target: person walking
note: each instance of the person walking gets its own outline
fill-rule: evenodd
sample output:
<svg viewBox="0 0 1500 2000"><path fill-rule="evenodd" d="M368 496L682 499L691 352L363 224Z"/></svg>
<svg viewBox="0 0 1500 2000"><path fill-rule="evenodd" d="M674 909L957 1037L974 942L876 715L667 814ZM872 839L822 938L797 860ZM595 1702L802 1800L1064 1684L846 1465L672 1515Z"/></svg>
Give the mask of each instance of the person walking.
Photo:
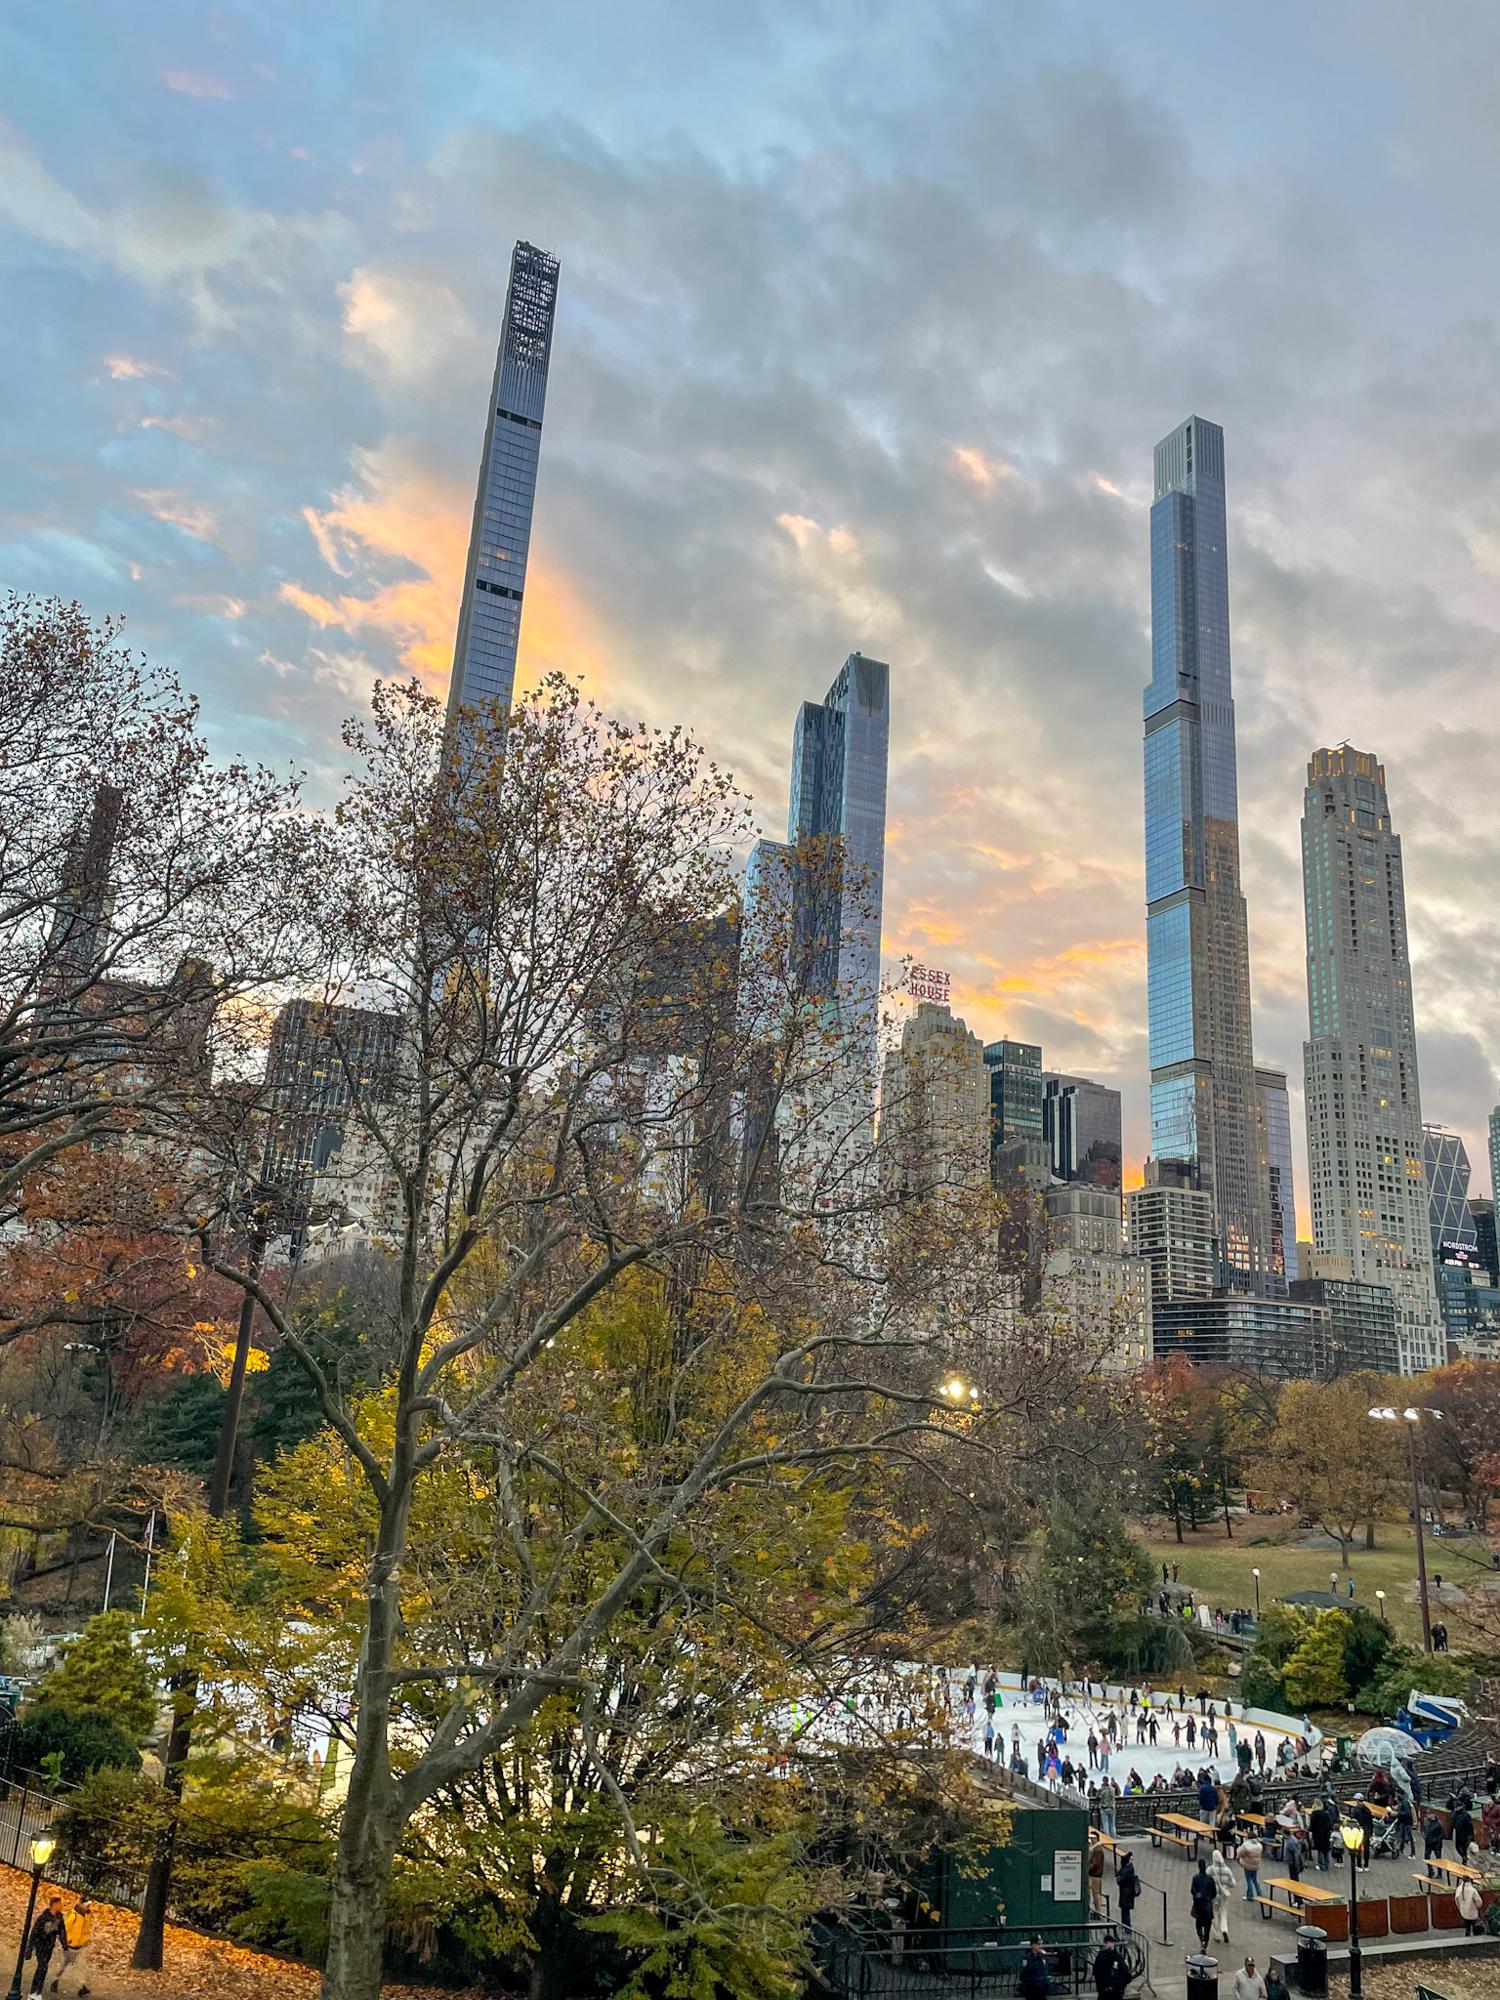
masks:
<svg viewBox="0 0 1500 2000"><path fill-rule="evenodd" d="M1190 1903L1192 1920L1199 1940L1200 1951L1206 1953L1210 1943L1217 1890L1213 1877L1201 1860L1190 1884Z"/></svg>
<svg viewBox="0 0 1500 2000"><path fill-rule="evenodd" d="M1116 1869L1116 1883L1121 1923L1128 1928L1133 1928L1133 1910L1139 1898L1141 1886L1140 1879L1134 1865L1132 1852L1127 1850L1120 1853Z"/></svg>
<svg viewBox="0 0 1500 2000"><path fill-rule="evenodd" d="M1267 1992L1265 1980L1257 1971L1254 1958L1247 1955L1240 1969L1236 1972L1230 1991L1230 2000L1266 2000Z"/></svg>
<svg viewBox="0 0 1500 2000"><path fill-rule="evenodd" d="M1476 1935L1484 1906L1483 1897L1477 1885L1472 1880L1464 1879L1454 1894L1458 1914L1463 1920L1466 1937Z"/></svg>
<svg viewBox="0 0 1500 2000"><path fill-rule="evenodd" d="M64 1934L63 1897L54 1893L34 1920L25 1945L25 1957L35 1957L36 1965L29 1991L35 1995L43 1992L52 1958Z"/></svg>
<svg viewBox="0 0 1500 2000"><path fill-rule="evenodd" d="M1259 1835L1252 1829L1249 1835L1240 1845L1238 1857L1245 1879L1245 1901L1253 1901L1261 1895L1259 1873L1264 1851L1263 1843Z"/></svg>
<svg viewBox="0 0 1500 2000"><path fill-rule="evenodd" d="M75 1964L81 1965L80 1982L77 1991L80 2000L90 1992L84 1962L90 1938L92 1923L92 1902L84 1895L64 1917L61 1969L53 1979L49 1991L54 1994L59 1992L61 1981Z"/></svg>
<svg viewBox="0 0 1500 2000"><path fill-rule="evenodd" d="M1097 1768L1098 1762L1099 1739L1095 1731L1091 1728L1086 1741L1089 1769Z"/></svg>
<svg viewBox="0 0 1500 2000"><path fill-rule="evenodd" d="M1099 1787L1099 1813L1101 1830L1112 1838L1116 1837L1116 1806L1119 1794L1111 1779L1107 1775L1101 1779Z"/></svg>
<svg viewBox="0 0 1500 2000"><path fill-rule="evenodd" d="M1090 1903L1094 1916L1102 1916L1102 1902L1104 1875L1105 1853L1102 1841L1097 1838L1091 1838L1087 1868Z"/></svg>
<svg viewBox="0 0 1500 2000"><path fill-rule="evenodd" d="M1428 1861L1442 1858L1445 1836L1443 1822L1435 1811L1429 1811L1423 1824L1423 1842L1424 1858Z"/></svg>
<svg viewBox="0 0 1500 2000"><path fill-rule="evenodd" d="M1459 1800L1457 1808L1451 1816L1450 1831L1459 1861L1467 1866L1469 1858L1469 1852L1474 1840L1474 1822L1468 1796L1466 1792Z"/></svg>
<svg viewBox="0 0 1500 2000"><path fill-rule="evenodd" d="M1220 1941L1229 1942L1229 1907L1235 1891L1235 1883L1233 1871L1221 1851L1216 1848L1210 1856L1209 1867L1217 1892L1216 1905Z"/></svg>
<svg viewBox="0 0 1500 2000"><path fill-rule="evenodd" d="M1301 1833L1294 1827L1287 1830L1282 1839L1282 1860L1292 1881L1300 1881L1306 1857L1306 1849Z"/></svg>
<svg viewBox="0 0 1500 2000"><path fill-rule="evenodd" d="M1406 1796L1402 1795L1397 1801L1394 1810L1396 1829L1396 1857L1407 1855L1415 1856L1413 1804Z"/></svg>
<svg viewBox="0 0 1500 2000"><path fill-rule="evenodd" d="M1258 1769L1264 1772L1267 1754L1265 1738L1262 1732L1257 1728L1253 1742L1254 1756Z"/></svg>

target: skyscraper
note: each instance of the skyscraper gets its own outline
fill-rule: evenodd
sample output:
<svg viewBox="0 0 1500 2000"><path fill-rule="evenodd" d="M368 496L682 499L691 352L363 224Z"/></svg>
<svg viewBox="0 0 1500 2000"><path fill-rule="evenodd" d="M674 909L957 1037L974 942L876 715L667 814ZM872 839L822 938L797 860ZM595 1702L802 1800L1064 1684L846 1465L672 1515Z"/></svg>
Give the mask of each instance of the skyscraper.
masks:
<svg viewBox="0 0 1500 2000"><path fill-rule="evenodd" d="M1118 1190L1121 1184L1122 1142L1121 1096L1118 1091L1085 1078L1059 1073L1043 1072L1042 1132L1048 1144L1052 1176L1066 1182L1082 1182Z"/></svg>
<svg viewBox="0 0 1500 2000"><path fill-rule="evenodd" d="M1304 1052L1312 1225L1317 1251L1347 1258L1351 1279L1392 1288L1402 1369L1414 1373L1442 1362L1443 1344L1435 1289L1399 835L1392 831L1384 770L1374 756L1344 746L1316 751L1309 763L1302 832L1310 1033Z"/></svg>
<svg viewBox="0 0 1500 2000"><path fill-rule="evenodd" d="M1275 1277L1273 1217L1252 1045L1247 913L1240 884L1234 710L1231 685L1223 432L1194 415L1156 446L1151 524L1152 678L1144 697L1147 933L1153 1158L1183 1163L1214 1201L1222 1276L1227 1283L1264 1290Z"/></svg>
<svg viewBox="0 0 1500 2000"><path fill-rule="evenodd" d="M282 1006L272 1026L266 1068L266 1132L262 1170L264 1180L278 1190L285 1205L283 1224L299 1240L316 1180L342 1145L351 1107L366 1098L388 1099L394 1085L400 1019L385 1011L297 998Z"/></svg>
<svg viewBox="0 0 1500 2000"><path fill-rule="evenodd" d="M1500 1105L1491 1111L1488 1121L1488 1148L1491 1178L1491 1196L1500 1210Z"/></svg>
<svg viewBox="0 0 1500 2000"><path fill-rule="evenodd" d="M460 702L509 704L513 693L559 272L557 259L521 240L514 247L503 325L487 418L450 684L450 714Z"/></svg>
<svg viewBox="0 0 1500 2000"><path fill-rule="evenodd" d="M990 1088L980 1042L946 1005L923 1002L904 1024L899 1045L886 1053L882 1075L879 1135L882 1168L889 1184L907 1193L974 1190L988 1184L990 1148Z"/></svg>
<svg viewBox="0 0 1500 2000"><path fill-rule="evenodd" d="M1258 1064L1255 1074L1260 1104L1260 1126L1266 1146L1265 1170L1269 1181L1273 1223L1273 1263L1278 1264L1286 1281L1296 1278L1296 1217L1289 1096L1285 1071Z"/></svg>
<svg viewBox="0 0 1500 2000"><path fill-rule="evenodd" d="M990 1077L990 1117L991 1173L996 1186L1018 1179L1039 1190L1045 1188L1051 1180L1050 1155L1045 1137L1042 1053L1040 1046L1006 1038L984 1046L983 1059Z"/></svg>
<svg viewBox="0 0 1500 2000"><path fill-rule="evenodd" d="M879 1008L880 957L890 706L888 665L854 652L850 655L821 703L803 703L794 730L788 826L789 844L823 840L839 842L842 866L832 888L811 891L816 907L798 912L812 932L824 994L837 1000L846 1019L863 1030L873 1071Z"/></svg>

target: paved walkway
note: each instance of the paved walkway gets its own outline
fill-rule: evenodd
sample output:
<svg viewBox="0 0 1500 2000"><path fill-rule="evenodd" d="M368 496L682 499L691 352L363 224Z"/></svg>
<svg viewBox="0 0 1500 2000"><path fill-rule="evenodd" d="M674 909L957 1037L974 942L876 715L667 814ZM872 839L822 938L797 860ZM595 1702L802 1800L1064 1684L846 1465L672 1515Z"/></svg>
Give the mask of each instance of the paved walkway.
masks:
<svg viewBox="0 0 1500 2000"><path fill-rule="evenodd" d="M1151 1944L1152 1985L1163 2000L1180 2000L1186 1989L1185 1959L1199 1948L1191 1917L1189 1886L1196 1864L1178 1848L1153 1849L1147 1834L1122 1838L1121 1846L1132 1852L1145 1891L1135 1909L1135 1923ZM1218 1942L1217 1921L1209 1952L1219 1960L1221 1992L1227 1993L1232 1975L1249 1951L1263 1972L1272 1953L1290 1957L1296 1950L1296 1922L1285 1916L1263 1917L1256 1905L1245 1902L1242 1871L1232 1863L1237 1892L1229 1907L1229 1943ZM1414 1876L1423 1870L1409 1858L1375 1861L1358 1875L1360 1894L1378 1898L1415 1892ZM1348 1896L1348 1859L1335 1859L1327 1875L1314 1867L1304 1871L1304 1880ZM1269 1880L1287 1872L1267 1855L1259 1872L1263 1893ZM1105 1882L1110 1914L1116 1913L1112 1868L1107 1868ZM1162 1896L1165 1892L1168 1945L1162 1945ZM1472 1851L1470 1862L1483 1867L1484 1857ZM1451 1938L1453 1931L1432 1934Z"/></svg>

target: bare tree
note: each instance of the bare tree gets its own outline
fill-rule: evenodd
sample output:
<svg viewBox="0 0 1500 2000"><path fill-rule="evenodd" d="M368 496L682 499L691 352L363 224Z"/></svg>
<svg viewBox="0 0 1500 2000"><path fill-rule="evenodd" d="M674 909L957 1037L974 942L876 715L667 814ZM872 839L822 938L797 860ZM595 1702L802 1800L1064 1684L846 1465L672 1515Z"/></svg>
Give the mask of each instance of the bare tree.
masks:
<svg viewBox="0 0 1500 2000"><path fill-rule="evenodd" d="M325 1206L358 1209L395 1262L394 1298L367 1333L382 1392L351 1400L326 1374L272 1285L213 1248L242 1194L247 1164L227 1148L199 1198L208 1258L255 1296L280 1340L296 1355L361 1487L368 1520L351 1676L353 1750L338 1851L324 1992L345 2000L377 1992L392 1861L404 1829L434 1801L525 1741L547 1702L568 1697L584 1716L607 1698L595 1676L617 1623L652 1594L668 1607L700 1587L698 1539L730 1496L795 1494L799 1483L884 1463L953 1480L943 1454L1023 1410L1035 1384L1002 1353L1015 1302L984 1195L927 1209L875 1161L867 1022L847 1023L826 983L826 935L806 903L837 856L801 855L796 878L742 909L732 864L747 823L733 785L681 735L618 726L558 679L506 718L473 711L450 737L439 705L415 686L380 690L370 723L347 731L358 770L335 816L307 834L317 945L328 975L315 997L328 1061L340 1076L342 1148L316 1186ZM455 1475L483 1483L491 1613L457 1620L409 1584L414 1519ZM623 1310L641 1282L664 1304L654 1366L631 1375L629 1424L595 1395L600 1314ZM391 1018L394 1057L377 1078L367 1062L371 1012ZM599 1780L629 1821L602 1748ZM1068 1358L1052 1346L1035 1365L1060 1375ZM961 1408L949 1393L954 1366L965 1369Z"/></svg>

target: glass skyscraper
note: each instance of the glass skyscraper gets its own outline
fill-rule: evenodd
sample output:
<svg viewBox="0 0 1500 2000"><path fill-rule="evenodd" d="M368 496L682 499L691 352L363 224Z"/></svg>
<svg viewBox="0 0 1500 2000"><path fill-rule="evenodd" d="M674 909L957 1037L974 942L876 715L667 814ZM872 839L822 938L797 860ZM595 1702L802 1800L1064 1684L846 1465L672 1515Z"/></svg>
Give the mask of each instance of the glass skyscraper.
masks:
<svg viewBox="0 0 1500 2000"><path fill-rule="evenodd" d="M489 405L450 684L450 715L460 702L509 704L513 693L559 272L558 260L523 240L514 247L503 326Z"/></svg>
<svg viewBox="0 0 1500 2000"><path fill-rule="evenodd" d="M1153 1159L1182 1164L1213 1199L1223 1280L1231 1286L1265 1291L1279 1285L1265 1135L1253 1053L1246 907L1240 884L1234 710L1231 684L1223 431L1193 415L1156 446L1151 521L1152 679L1145 693L1145 804L1149 1030Z"/></svg>
<svg viewBox="0 0 1500 2000"><path fill-rule="evenodd" d="M1310 1038L1305 1045L1307 1126L1312 1227L1317 1251L1346 1261L1353 1281L1391 1287L1403 1372L1416 1372L1440 1364L1444 1353L1435 1287L1400 840L1392 829L1384 769L1375 757L1345 745L1315 752L1309 763L1302 832Z"/></svg>
<svg viewBox="0 0 1500 2000"><path fill-rule="evenodd" d="M863 1026L873 1073L879 1011L880 959L890 706L888 665L851 653L822 703L803 703L794 730L788 826L788 842L838 841L843 862L832 894L817 893L818 909L798 913L814 932L821 984L827 997L837 999L846 1019Z"/></svg>

